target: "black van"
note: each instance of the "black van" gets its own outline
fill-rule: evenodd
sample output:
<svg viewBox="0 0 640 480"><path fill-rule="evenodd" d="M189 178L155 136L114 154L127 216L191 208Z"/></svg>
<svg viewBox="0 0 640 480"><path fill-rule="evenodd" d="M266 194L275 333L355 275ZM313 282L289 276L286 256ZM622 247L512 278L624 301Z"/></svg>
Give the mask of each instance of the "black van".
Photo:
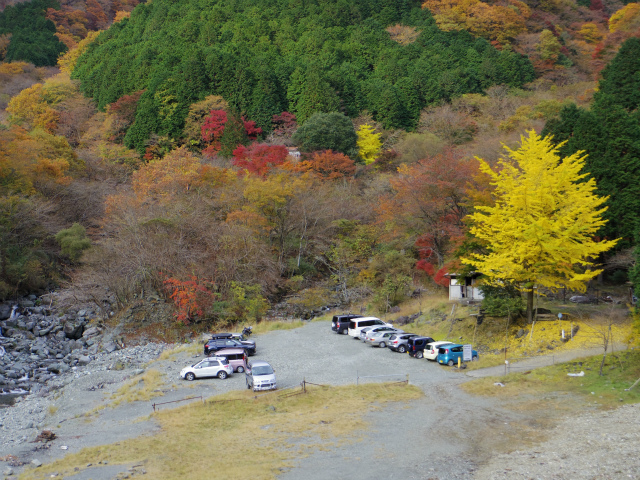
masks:
<svg viewBox="0 0 640 480"><path fill-rule="evenodd" d="M430 337L425 337L419 336L417 337L409 338L407 342L407 353L412 356L416 358L423 358L425 348L427 344L436 341Z"/></svg>
<svg viewBox="0 0 640 480"><path fill-rule="evenodd" d="M346 334L349 327L350 320L354 318L358 318L362 317L361 315L349 314L344 314L338 315L333 316L331 330L339 334Z"/></svg>

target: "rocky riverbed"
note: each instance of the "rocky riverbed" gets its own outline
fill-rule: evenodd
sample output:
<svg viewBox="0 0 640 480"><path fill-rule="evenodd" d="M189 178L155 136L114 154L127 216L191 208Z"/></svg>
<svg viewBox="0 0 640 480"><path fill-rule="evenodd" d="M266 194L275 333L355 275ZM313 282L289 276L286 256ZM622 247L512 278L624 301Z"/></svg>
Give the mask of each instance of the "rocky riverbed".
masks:
<svg viewBox="0 0 640 480"><path fill-rule="evenodd" d="M53 379L76 368L90 364L100 352L112 353L125 345L115 337L103 335L105 328L101 320L106 313L95 308L71 308L63 310L53 304L48 296L38 298L33 295L13 303L0 304L0 394L23 392L37 393Z"/></svg>

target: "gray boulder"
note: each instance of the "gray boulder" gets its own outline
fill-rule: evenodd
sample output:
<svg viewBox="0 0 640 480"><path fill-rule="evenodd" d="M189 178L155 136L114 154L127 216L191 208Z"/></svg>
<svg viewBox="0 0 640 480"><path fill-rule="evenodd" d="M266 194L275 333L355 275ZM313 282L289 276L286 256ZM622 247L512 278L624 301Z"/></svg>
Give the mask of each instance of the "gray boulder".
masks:
<svg viewBox="0 0 640 480"><path fill-rule="evenodd" d="M115 342L111 341L106 343L103 346L104 351L108 352L106 353L111 353L117 350L118 348Z"/></svg>
<svg viewBox="0 0 640 480"><path fill-rule="evenodd" d="M12 305L4 304L0 304L0 320L5 320L9 318L11 314L12 309Z"/></svg>
<svg viewBox="0 0 640 480"><path fill-rule="evenodd" d="M100 331L97 327L91 327L83 331L83 337L87 338L93 336L97 335L101 332Z"/></svg>
<svg viewBox="0 0 640 480"><path fill-rule="evenodd" d="M84 331L84 327L81 323L77 322L67 321L65 324L63 329L64 333L67 338L77 340L81 338Z"/></svg>
<svg viewBox="0 0 640 480"><path fill-rule="evenodd" d="M78 357L78 364L82 366L87 365L91 362L91 357L84 355L82 355Z"/></svg>

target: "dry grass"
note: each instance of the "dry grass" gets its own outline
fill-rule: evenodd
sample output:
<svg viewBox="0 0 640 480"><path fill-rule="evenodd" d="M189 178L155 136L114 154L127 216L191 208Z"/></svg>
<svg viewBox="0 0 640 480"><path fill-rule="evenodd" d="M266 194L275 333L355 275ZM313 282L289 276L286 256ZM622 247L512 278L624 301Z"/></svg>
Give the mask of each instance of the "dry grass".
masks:
<svg viewBox="0 0 640 480"><path fill-rule="evenodd" d="M161 389L164 385L162 378L162 374L158 371L154 369L149 369L141 375L136 377L128 382L116 391L110 398L110 405L116 406L123 402L143 401L147 401L153 398L164 395Z"/></svg>
<svg viewBox="0 0 640 480"><path fill-rule="evenodd" d="M292 329L299 328L305 325L305 322L300 320L280 321L269 321L265 320L258 323L252 330L253 334L261 334L277 330L288 330Z"/></svg>
<svg viewBox="0 0 640 480"><path fill-rule="evenodd" d="M152 415L161 427L160 433L104 446L88 448L50 464L25 472L20 478L24 480L46 477L55 472L64 476L73 474L75 468L84 469L87 464L106 460L111 464L143 464L150 478L159 480L179 478L183 480L208 478L211 474L211 467L215 464L215 476L222 478L274 479L295 460L305 456L313 451L356 440L359 433L368 426L361 417L373 408L381 408L388 402L409 401L420 397L422 393L418 388L403 384L373 384L356 387L315 388L307 393L288 397L269 395L256 398L249 392L234 392L210 399L204 405L198 402L177 409L161 411ZM203 446L202 439L215 438L217 447Z"/></svg>
<svg viewBox="0 0 640 480"><path fill-rule="evenodd" d="M49 405L47 409L49 414L49 415L53 415L58 411L59 407L54 405Z"/></svg>
<svg viewBox="0 0 640 480"><path fill-rule="evenodd" d="M202 344L199 342L194 342L187 344L178 346L171 349L166 349L162 351L162 352L155 361L174 360L177 355L181 353L188 353L193 355L201 353L202 348Z"/></svg>

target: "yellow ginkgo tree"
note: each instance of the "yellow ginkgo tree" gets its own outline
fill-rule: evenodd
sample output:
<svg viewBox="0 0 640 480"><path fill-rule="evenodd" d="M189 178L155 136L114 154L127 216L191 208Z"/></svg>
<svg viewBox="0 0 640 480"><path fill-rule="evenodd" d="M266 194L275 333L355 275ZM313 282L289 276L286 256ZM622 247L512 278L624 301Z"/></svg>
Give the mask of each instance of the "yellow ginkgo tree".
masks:
<svg viewBox="0 0 640 480"><path fill-rule="evenodd" d="M586 283L601 272L593 267L593 261L602 253L612 248L618 240L595 240L596 233L606 221L602 219L606 198L595 195L596 184L583 169L586 157L580 152L565 158L560 158L557 146L553 145L550 137L543 138L531 130L526 137L522 137L520 148L515 151L505 147L508 159L501 159L495 172L484 160L478 158L481 170L492 179L494 204L490 206L477 206L470 218L472 226L469 231L486 247L483 253L471 253L460 259L464 263L470 265L485 276L487 282L498 285L506 281L514 282L527 296L527 317L530 323L533 317L534 288L541 286L553 289L565 287L581 291L586 290Z"/></svg>
<svg viewBox="0 0 640 480"><path fill-rule="evenodd" d="M375 161L379 154L382 146L382 142L380 139L380 133L376 133L374 127L364 123L357 131L357 144L360 156L367 165Z"/></svg>

